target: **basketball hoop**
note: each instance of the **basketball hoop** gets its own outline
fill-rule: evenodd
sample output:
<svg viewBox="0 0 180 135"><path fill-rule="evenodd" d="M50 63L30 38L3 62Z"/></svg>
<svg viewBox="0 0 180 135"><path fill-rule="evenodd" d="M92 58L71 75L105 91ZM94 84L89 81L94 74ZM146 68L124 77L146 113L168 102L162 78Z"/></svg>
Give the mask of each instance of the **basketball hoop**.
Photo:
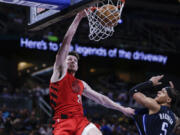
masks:
<svg viewBox="0 0 180 135"><path fill-rule="evenodd" d="M89 25L89 38L90 40L99 41L103 39L107 38L113 35L115 25L116 27L118 23L119 18L120 20L121 15L125 2L125 0L117 0L117 2L116 3L111 0L102 0L93 7L91 7L87 9L85 9L86 14L88 19Z"/></svg>

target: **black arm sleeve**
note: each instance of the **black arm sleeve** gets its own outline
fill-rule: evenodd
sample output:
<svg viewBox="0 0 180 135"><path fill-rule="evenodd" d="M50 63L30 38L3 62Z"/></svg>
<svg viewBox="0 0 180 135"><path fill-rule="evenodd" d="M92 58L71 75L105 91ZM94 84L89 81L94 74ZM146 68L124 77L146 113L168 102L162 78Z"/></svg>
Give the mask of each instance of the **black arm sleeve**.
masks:
<svg viewBox="0 0 180 135"><path fill-rule="evenodd" d="M130 90L130 95L133 95L134 93L141 92L143 93L143 91L146 91L153 88L153 84L152 81L148 81L138 84L132 88Z"/></svg>

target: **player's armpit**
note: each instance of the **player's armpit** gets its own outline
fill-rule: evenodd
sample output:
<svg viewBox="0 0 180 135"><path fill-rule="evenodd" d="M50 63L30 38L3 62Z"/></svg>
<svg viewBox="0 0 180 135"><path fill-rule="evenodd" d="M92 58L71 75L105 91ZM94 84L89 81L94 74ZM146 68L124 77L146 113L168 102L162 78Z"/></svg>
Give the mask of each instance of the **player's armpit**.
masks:
<svg viewBox="0 0 180 135"><path fill-rule="evenodd" d="M133 96L133 97L136 101L137 102L145 107L147 107L150 111L150 113L155 113L159 111L160 110L160 106L155 100L144 95L143 93L139 92L137 94L136 92Z"/></svg>
<svg viewBox="0 0 180 135"><path fill-rule="evenodd" d="M55 62L53 69L53 73L50 80L52 84L53 83L56 82L60 80L65 76L67 71L66 70L67 66L66 65L62 66L57 66Z"/></svg>

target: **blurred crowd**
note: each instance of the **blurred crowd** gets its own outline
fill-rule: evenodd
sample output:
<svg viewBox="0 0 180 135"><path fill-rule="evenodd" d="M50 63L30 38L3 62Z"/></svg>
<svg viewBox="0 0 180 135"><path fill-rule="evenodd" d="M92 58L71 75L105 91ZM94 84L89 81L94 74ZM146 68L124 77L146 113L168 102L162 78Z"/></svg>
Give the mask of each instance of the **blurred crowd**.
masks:
<svg viewBox="0 0 180 135"><path fill-rule="evenodd" d="M0 134L3 135L52 135L52 130L50 124L49 122L49 124L42 119L43 117L38 115L36 111L34 110L30 111L26 109L19 109L21 110L13 109L9 109L5 106L3 106L3 107L0 111Z"/></svg>

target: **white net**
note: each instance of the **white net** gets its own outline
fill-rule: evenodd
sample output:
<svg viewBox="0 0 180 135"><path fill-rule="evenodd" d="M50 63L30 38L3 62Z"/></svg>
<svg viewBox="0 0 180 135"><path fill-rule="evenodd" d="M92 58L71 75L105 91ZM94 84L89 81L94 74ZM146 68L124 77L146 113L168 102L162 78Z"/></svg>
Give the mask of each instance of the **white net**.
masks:
<svg viewBox="0 0 180 135"><path fill-rule="evenodd" d="M107 38L113 35L115 25L116 27L118 23L118 20L120 20L121 15L123 7L124 7L125 1L126 0L116 0L116 2L114 2L111 0L102 0L93 7L91 7L85 10L89 23L89 38L90 40L99 41L103 39Z"/></svg>

